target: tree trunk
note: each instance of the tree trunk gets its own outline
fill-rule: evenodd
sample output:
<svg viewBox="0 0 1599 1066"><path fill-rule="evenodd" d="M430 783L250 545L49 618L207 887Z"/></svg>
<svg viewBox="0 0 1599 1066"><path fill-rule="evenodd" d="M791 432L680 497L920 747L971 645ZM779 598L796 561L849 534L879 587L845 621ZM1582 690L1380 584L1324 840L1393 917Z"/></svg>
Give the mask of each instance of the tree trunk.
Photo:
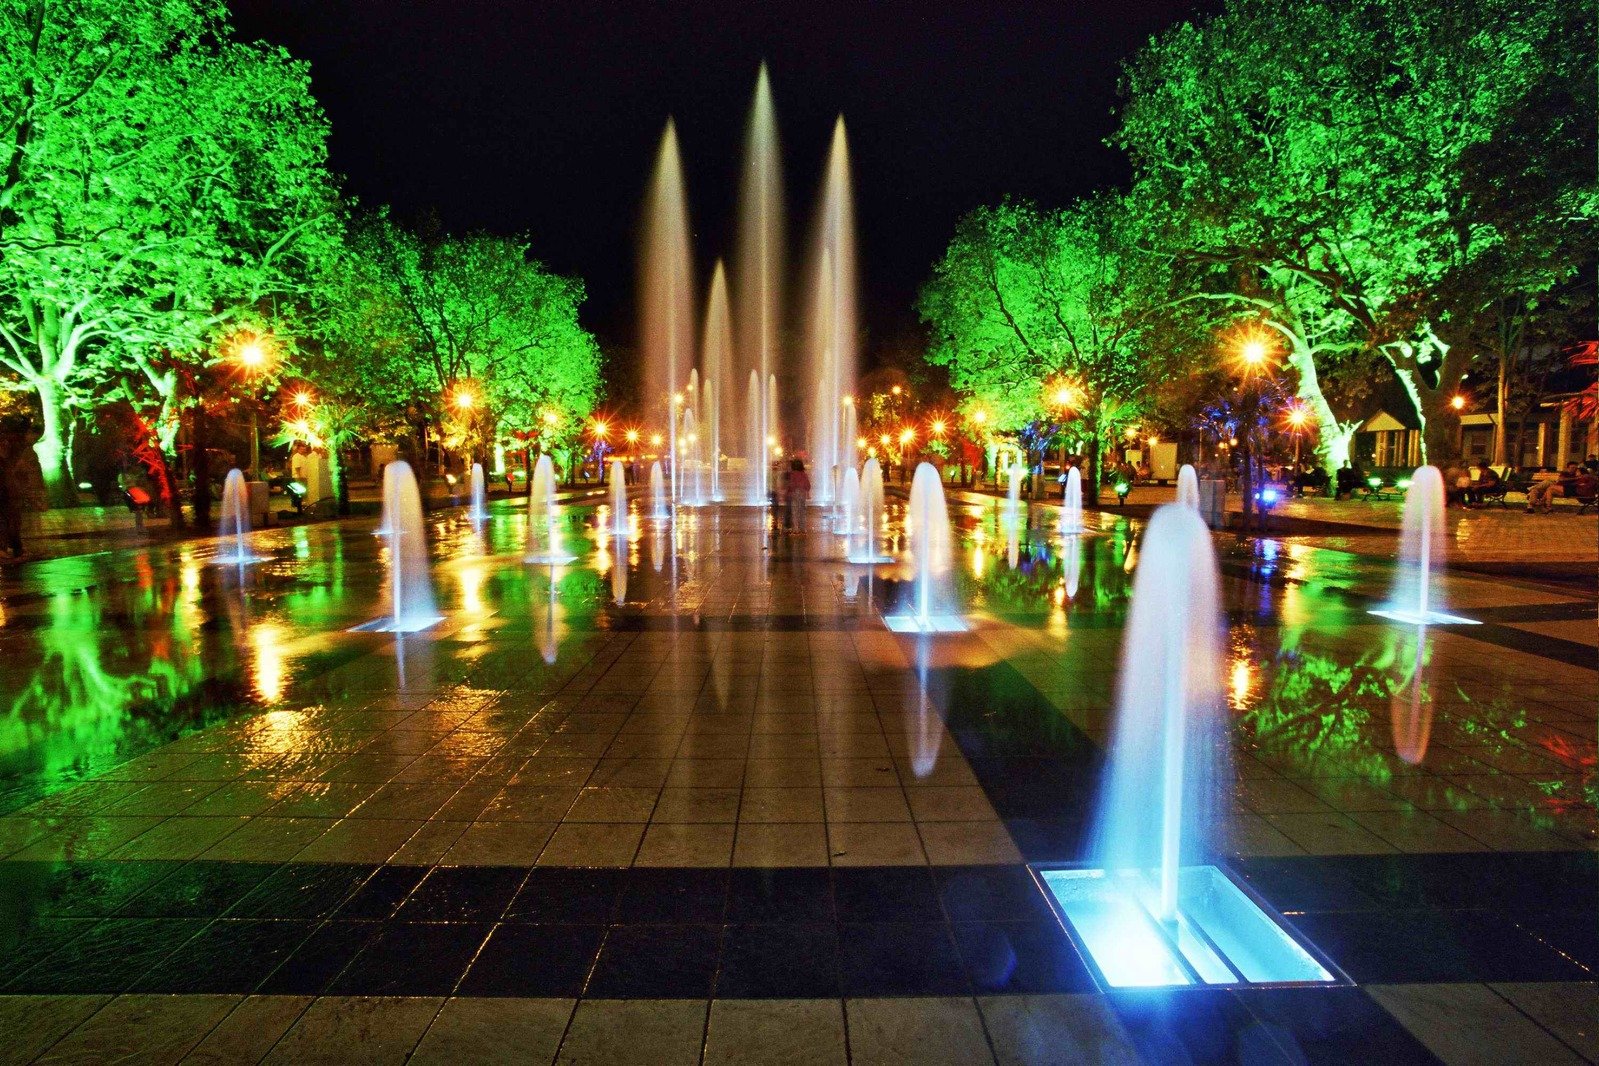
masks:
<svg viewBox="0 0 1599 1066"><path fill-rule="evenodd" d="M210 469L208 420L202 401L197 400L191 411L191 462L194 486L192 502L195 526L200 530L209 530L211 525Z"/></svg>
<svg viewBox="0 0 1599 1066"><path fill-rule="evenodd" d="M1507 456L1506 423L1508 411L1509 389L1509 366L1510 354L1507 346L1502 348L1499 354L1496 387L1496 420L1493 430L1492 464L1496 466L1505 466L1508 462Z"/></svg>
<svg viewBox="0 0 1599 1066"><path fill-rule="evenodd" d="M71 507L76 501L76 488L71 474L66 435L67 414L61 388L52 378L41 378L34 383L41 407L42 419L41 435L33 447L39 461L50 507Z"/></svg>

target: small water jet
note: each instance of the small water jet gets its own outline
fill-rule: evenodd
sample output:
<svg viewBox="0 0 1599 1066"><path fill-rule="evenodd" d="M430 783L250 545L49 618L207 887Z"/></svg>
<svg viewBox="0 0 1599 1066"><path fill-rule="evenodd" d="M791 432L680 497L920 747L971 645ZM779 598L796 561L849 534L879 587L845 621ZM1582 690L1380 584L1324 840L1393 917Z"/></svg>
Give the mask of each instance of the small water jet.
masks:
<svg viewBox="0 0 1599 1066"><path fill-rule="evenodd" d="M488 518L486 495L486 482L484 470L481 463L473 463L470 472L470 488L468 517L474 525L480 524Z"/></svg>
<svg viewBox="0 0 1599 1066"><path fill-rule="evenodd" d="M893 562L893 557L879 552L878 545L885 505L884 485L881 467L875 457L869 457L863 465L860 477L858 512L859 516L858 540L852 537L852 545L847 556L847 562L868 565Z"/></svg>
<svg viewBox="0 0 1599 1066"><path fill-rule="evenodd" d="M1208 529L1193 508L1172 504L1157 509L1145 533L1122 648L1118 702L1091 839L1092 869L1043 869L1039 874L1055 905L1086 948L1103 983L1111 987L1327 982L1337 979L1257 901L1210 861L1221 843L1215 836L1232 783L1223 685L1219 575Z"/></svg>
<svg viewBox="0 0 1599 1066"><path fill-rule="evenodd" d="M908 511L913 572L911 600L904 611L884 617L885 624L894 632L960 632L969 628L957 609L952 580L953 535L941 480L935 467L926 462L919 464L913 476Z"/></svg>
<svg viewBox="0 0 1599 1066"><path fill-rule="evenodd" d="M726 416L723 407L731 379L733 344L726 278L723 264L719 259L714 268L706 309L702 350L702 363L704 374L703 408L710 466L710 498L713 503L724 503L725 496L721 482L722 430Z"/></svg>
<svg viewBox="0 0 1599 1066"><path fill-rule="evenodd" d="M234 468L229 471L225 479L221 503L219 530L221 537L232 537L232 553L218 556L215 561L219 565L243 566L265 561L265 557L258 556L249 551L247 539L251 531L248 485L241 470Z"/></svg>
<svg viewBox="0 0 1599 1066"><path fill-rule="evenodd" d="M354 628L363 631L410 633L429 628L443 620L436 610L429 568L420 492L414 472L408 463L397 460L386 467L384 509L388 531L390 614L384 617Z"/></svg>
<svg viewBox="0 0 1599 1066"><path fill-rule="evenodd" d="M844 468L835 514L833 530L836 535L852 538L858 534L860 523L860 482L858 473L852 465Z"/></svg>
<svg viewBox="0 0 1599 1066"><path fill-rule="evenodd" d="M1192 507L1195 511L1200 511L1200 500L1197 473L1191 464L1185 464L1179 469L1176 488L1176 502L1183 505Z"/></svg>
<svg viewBox="0 0 1599 1066"><path fill-rule="evenodd" d="M610 464L609 474L611 501L611 532L614 537L625 537L629 535L627 492L624 463L619 459L613 459ZM653 469L658 471L659 465L658 461Z"/></svg>
<svg viewBox="0 0 1599 1066"><path fill-rule="evenodd" d="M1405 496L1400 536L1398 565L1389 602L1371 614L1410 625L1445 624L1478 624L1474 620L1447 613L1437 575L1446 562L1446 492L1441 472L1434 466L1419 467L1413 475Z"/></svg>
<svg viewBox="0 0 1599 1066"><path fill-rule="evenodd" d="M1084 531L1081 474L1078 468L1074 466L1067 472L1063 493L1063 502L1059 528L1062 533L1069 535L1080 534Z"/></svg>
<svg viewBox="0 0 1599 1066"><path fill-rule="evenodd" d="M557 488L552 458L547 454L541 454L536 462L528 499L528 520L525 562L554 565L562 565L574 561L576 557L562 548L559 507L556 492ZM541 522L545 531L545 546L542 552L534 551L537 527Z"/></svg>
<svg viewBox="0 0 1599 1066"><path fill-rule="evenodd" d="M1082 548L1082 538L1078 536L1066 536L1061 547L1063 559L1065 593L1068 599L1074 599L1079 587L1080 579Z"/></svg>
<svg viewBox="0 0 1599 1066"><path fill-rule="evenodd" d="M1020 498L1022 482L1025 471L1024 466L1018 462L1013 462L1009 468L1006 506L1004 514L1007 523L1012 530L1017 529L1020 519Z"/></svg>
<svg viewBox="0 0 1599 1066"><path fill-rule="evenodd" d="M381 508L379 526L373 530L373 536L389 536L394 526L393 520L389 508L389 502L391 498L391 484L397 474L396 465L393 461L384 466L382 484L380 497L381 501Z"/></svg>
<svg viewBox="0 0 1599 1066"><path fill-rule="evenodd" d="M664 473L659 460L652 462L650 470L651 520L659 522L669 521L672 516L666 492ZM615 492L613 487L613 506L614 504Z"/></svg>

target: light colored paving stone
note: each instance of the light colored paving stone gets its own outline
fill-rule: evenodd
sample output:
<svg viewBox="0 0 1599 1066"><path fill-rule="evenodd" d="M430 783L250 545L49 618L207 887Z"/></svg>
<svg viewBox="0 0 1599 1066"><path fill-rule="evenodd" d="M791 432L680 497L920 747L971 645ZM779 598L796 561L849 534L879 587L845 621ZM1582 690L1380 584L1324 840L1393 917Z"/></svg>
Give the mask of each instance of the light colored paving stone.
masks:
<svg viewBox="0 0 1599 1066"><path fill-rule="evenodd" d="M1141 1060L1125 1030L1103 997L1094 995L1023 995L984 997L978 1001L999 1062L1004 1066L1030 1066L1048 1063L1077 1063L1107 1066L1138 1066Z"/></svg>
<svg viewBox="0 0 1599 1066"><path fill-rule="evenodd" d="M298 1019L312 1001L311 997L289 996L252 996L244 998L182 1061L186 1066L225 1066L236 1063L255 1063L264 1058L283 1035Z"/></svg>
<svg viewBox="0 0 1599 1066"><path fill-rule="evenodd" d="M1451 1066L1487 1066L1508 1063L1537 1063L1541 1066L1574 1066L1585 1061L1487 986L1478 984L1434 984L1426 985L1366 985L1366 991L1434 1054Z"/></svg>
<svg viewBox="0 0 1599 1066"><path fill-rule="evenodd" d="M410 1061L415 1066L464 1066L475 1063L508 1063L549 1062L554 1058L573 1012L573 999L481 998L456 998L445 1002Z"/></svg>
<svg viewBox="0 0 1599 1066"><path fill-rule="evenodd" d="M848 1061L842 1005L838 1000L718 1000L711 1002L703 1062L707 1066L736 1066L747 1063L765 1063L774 1066L844 1066Z"/></svg>
<svg viewBox="0 0 1599 1066"><path fill-rule="evenodd" d="M107 996L0 996L0 1063L5 1066L30 1062L99 1010L111 998Z"/></svg>
<svg viewBox="0 0 1599 1066"><path fill-rule="evenodd" d="M708 1004L694 1000L584 1000L576 1008L556 1062L573 1066L693 1066L700 1062Z"/></svg>
<svg viewBox="0 0 1599 1066"><path fill-rule="evenodd" d="M1599 1062L1599 983L1540 982L1493 984L1491 988L1591 1062Z"/></svg>
<svg viewBox="0 0 1599 1066"><path fill-rule="evenodd" d="M115 1062L176 1062L199 1043L239 1003L241 997L202 995L180 996L129 995L117 997L42 1055L37 1061L61 1066Z"/></svg>
<svg viewBox="0 0 1599 1066"><path fill-rule="evenodd" d="M280 1040L265 1061L274 1065L338 1066L342 1064L384 1064L405 1062L444 1003L437 998L335 996L320 998L311 1003L292 1028Z"/></svg>
<svg viewBox="0 0 1599 1066"><path fill-rule="evenodd" d="M955 998L852 999L845 1002L851 1062L857 1066L884 1066L913 1062L934 1066L969 1066L996 1061L984 1032L982 1021L973 999Z"/></svg>

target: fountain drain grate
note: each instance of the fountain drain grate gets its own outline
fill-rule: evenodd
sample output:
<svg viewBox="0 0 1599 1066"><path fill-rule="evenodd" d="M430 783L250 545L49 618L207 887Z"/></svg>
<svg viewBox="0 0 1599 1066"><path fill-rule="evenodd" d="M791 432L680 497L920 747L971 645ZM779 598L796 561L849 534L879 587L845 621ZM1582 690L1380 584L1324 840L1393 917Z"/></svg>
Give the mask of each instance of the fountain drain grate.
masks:
<svg viewBox="0 0 1599 1066"><path fill-rule="evenodd" d="M1115 871L1077 867L1031 867L1035 876L1065 930L1090 964L1097 982L1105 989L1205 986L1270 986L1350 983L1333 964L1300 939L1272 909L1216 866L1202 865L1181 868L1175 917L1161 919L1159 877L1155 871Z"/></svg>

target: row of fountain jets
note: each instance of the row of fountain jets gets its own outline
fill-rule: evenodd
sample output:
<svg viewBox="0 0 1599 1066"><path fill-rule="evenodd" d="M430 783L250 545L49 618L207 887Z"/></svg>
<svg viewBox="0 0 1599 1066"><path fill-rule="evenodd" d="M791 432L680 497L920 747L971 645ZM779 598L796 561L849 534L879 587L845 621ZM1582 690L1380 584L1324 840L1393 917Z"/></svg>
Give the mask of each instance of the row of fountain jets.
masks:
<svg viewBox="0 0 1599 1066"><path fill-rule="evenodd" d="M764 507L771 491L771 462L785 421L805 427L790 437L808 449L817 504L832 505L841 490L843 471L856 465L856 416L853 400L857 362L856 246L848 141L842 116L834 124L805 271L808 280L795 314L786 313L786 225L777 125L769 78L764 64L758 74L745 141L731 284L721 258L711 273L695 362L695 298L687 198L675 123L667 119L646 201L640 283L644 394L667 425L666 493L673 506L731 502ZM786 328L802 318L800 352L781 351ZM810 398L809 411L796 401L780 409L779 387ZM741 412L734 391L742 379L746 389ZM723 484L736 468L743 485ZM724 467L724 455L737 461Z"/></svg>

